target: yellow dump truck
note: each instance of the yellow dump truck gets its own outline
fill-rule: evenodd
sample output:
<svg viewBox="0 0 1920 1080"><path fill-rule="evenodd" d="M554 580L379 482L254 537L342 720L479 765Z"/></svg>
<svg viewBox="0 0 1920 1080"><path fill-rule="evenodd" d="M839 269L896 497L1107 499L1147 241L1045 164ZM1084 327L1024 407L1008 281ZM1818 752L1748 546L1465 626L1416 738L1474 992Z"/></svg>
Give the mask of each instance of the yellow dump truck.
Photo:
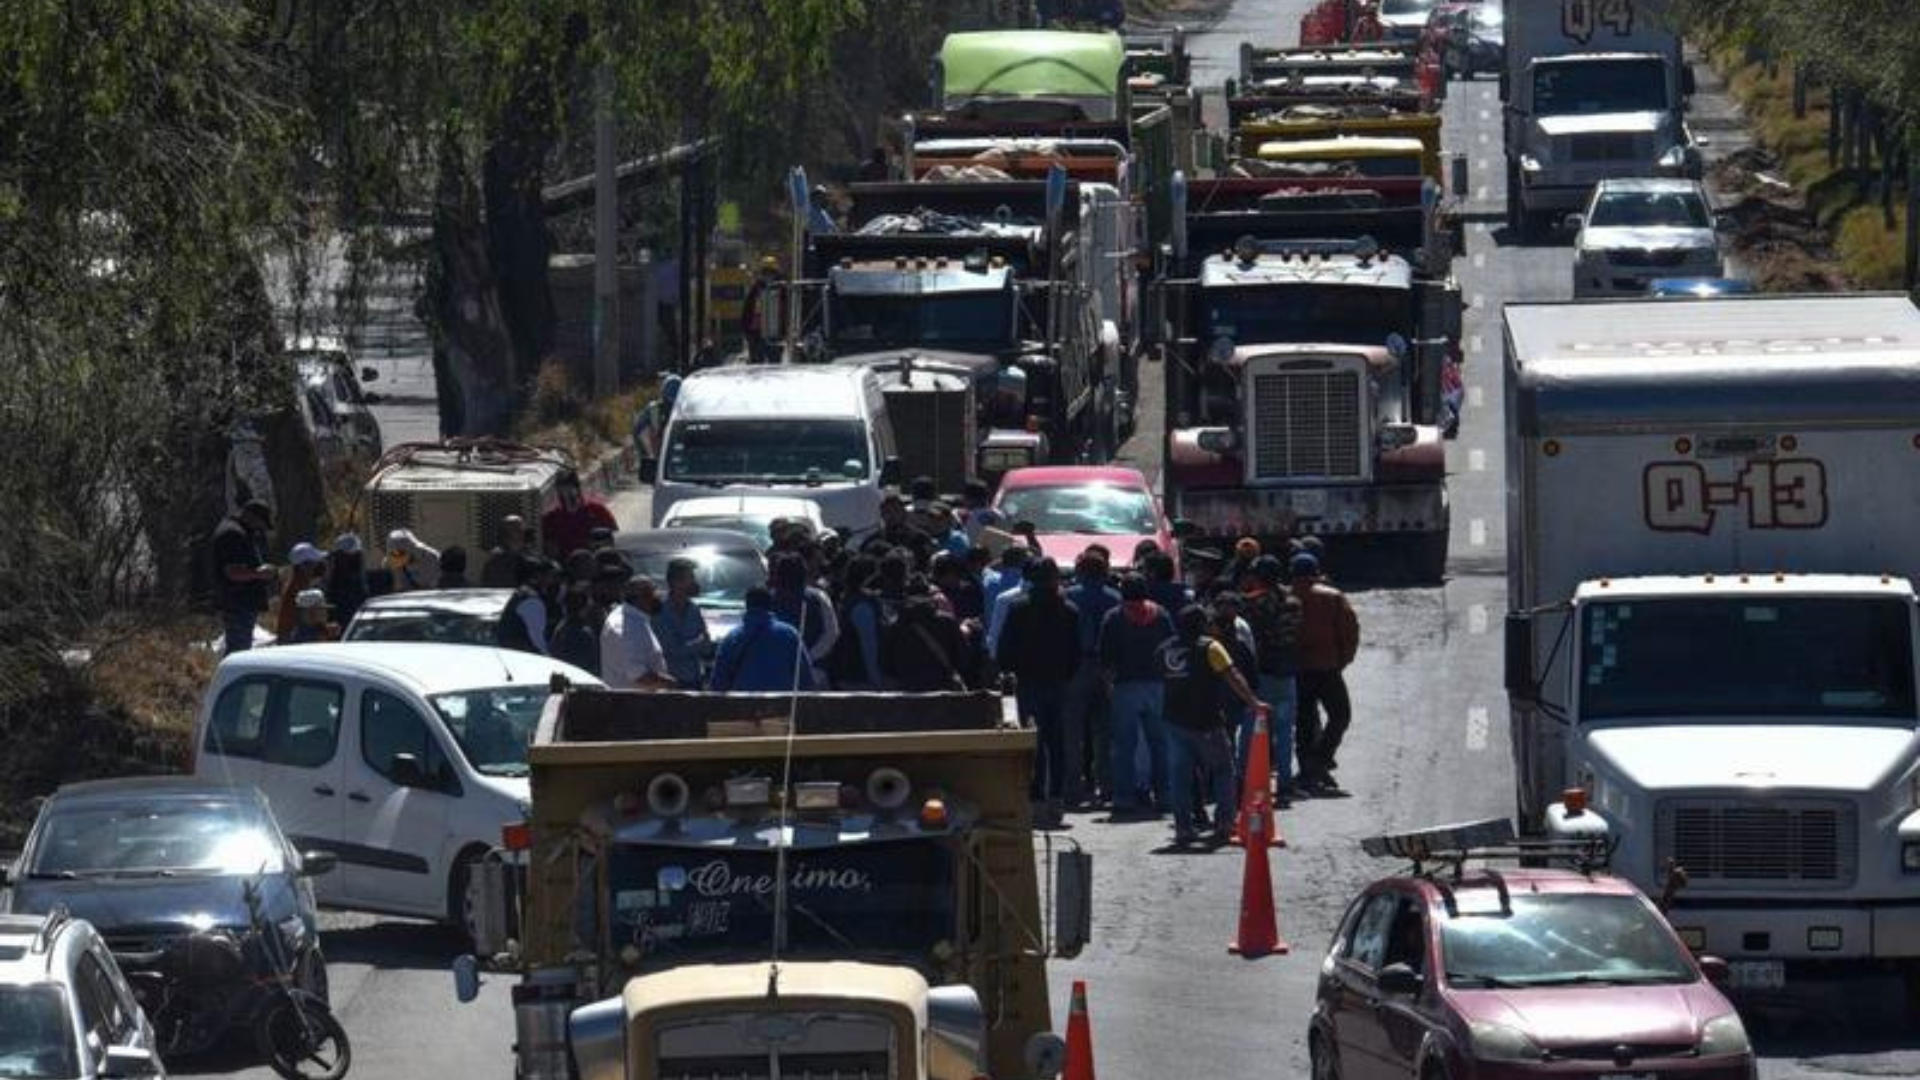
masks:
<svg viewBox="0 0 1920 1080"><path fill-rule="evenodd" d="M1027 787L1036 739L1010 721L997 694L721 695L566 688L552 696L530 747L531 807L527 826L507 829L506 849L472 876L478 951L493 967L515 972L516 1076L530 1080L689 1080L719 1076L952 1080L1052 1076L1062 1048L1051 1027L1044 961L1078 953L1090 929L1090 858L1075 848L1054 852L1044 919ZM462 999L474 997L481 963L465 956L455 966Z"/></svg>

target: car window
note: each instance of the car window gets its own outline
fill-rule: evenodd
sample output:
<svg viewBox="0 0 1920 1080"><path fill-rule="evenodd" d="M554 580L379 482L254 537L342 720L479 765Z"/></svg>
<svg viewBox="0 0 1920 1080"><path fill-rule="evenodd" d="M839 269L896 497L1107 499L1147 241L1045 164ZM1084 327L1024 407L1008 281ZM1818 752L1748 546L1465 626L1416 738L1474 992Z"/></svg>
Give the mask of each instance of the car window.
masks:
<svg viewBox="0 0 1920 1080"><path fill-rule="evenodd" d="M398 784L403 776L395 761L402 755L412 755L427 777L450 775L446 757L425 718L411 705L398 697L376 690L368 690L362 695L360 727L361 749L364 760L375 772Z"/></svg>
<svg viewBox="0 0 1920 1080"><path fill-rule="evenodd" d="M57 985L0 985L0 1076L30 1078L65 1078L79 1075L79 1064L67 1006Z"/></svg>
<svg viewBox="0 0 1920 1080"><path fill-rule="evenodd" d="M1357 921L1349 941L1346 958L1357 964L1370 970L1376 970L1383 966L1393 919L1399 904L1399 898L1392 894L1380 894L1371 898Z"/></svg>
<svg viewBox="0 0 1920 1080"><path fill-rule="evenodd" d="M1395 907L1393 918L1387 939L1382 965L1404 964L1416 973L1424 975L1426 970L1427 944L1425 920L1419 907L1412 899L1402 898Z"/></svg>
<svg viewBox="0 0 1920 1080"><path fill-rule="evenodd" d="M112 978L96 956L88 952L82 954L77 962L75 975L77 987L84 1008L97 1018L101 1026L95 1029L89 1022L89 1031L99 1036L101 1046L120 1046L130 1042L135 1029L134 1019L114 986Z"/></svg>
<svg viewBox="0 0 1920 1080"><path fill-rule="evenodd" d="M332 761L336 749L344 694L336 684L313 682L289 683L281 704L270 712L260 757L267 763L302 768L316 768Z"/></svg>
<svg viewBox="0 0 1920 1080"><path fill-rule="evenodd" d="M211 753L232 757L255 758L260 756L263 732L270 703L273 680L266 678L247 678L236 681L223 690L216 702L205 738L205 749Z"/></svg>

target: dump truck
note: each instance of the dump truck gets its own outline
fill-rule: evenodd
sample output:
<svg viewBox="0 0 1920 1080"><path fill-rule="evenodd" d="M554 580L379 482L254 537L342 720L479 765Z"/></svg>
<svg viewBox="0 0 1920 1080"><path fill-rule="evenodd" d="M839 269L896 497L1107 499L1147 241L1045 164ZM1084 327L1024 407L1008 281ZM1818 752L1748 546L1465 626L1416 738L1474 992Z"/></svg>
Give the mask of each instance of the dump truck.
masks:
<svg viewBox="0 0 1920 1080"><path fill-rule="evenodd" d="M1499 88L1504 103L1508 225L1531 237L1553 229L1567 213L1583 208L1595 184L1603 179L1667 175L1700 178L1702 156L1684 120L1685 99L1692 91L1692 73L1683 60L1681 39L1666 22L1665 0L1542 0L1505 6L1505 63Z"/></svg>
<svg viewBox="0 0 1920 1080"><path fill-rule="evenodd" d="M1920 708L1916 708L1916 536L1920 527L1920 311L1901 295L1831 295L1507 304L1505 315L1508 498L1506 676L1521 822L1552 838L1600 838L1615 846L1614 868L1666 902L1668 918L1692 948L1731 960L1736 987L1767 991L1824 962L1874 962L1920 972Z"/></svg>
<svg viewBox="0 0 1920 1080"><path fill-rule="evenodd" d="M957 1080L1049 1076L1059 1068L1062 1045L1051 1033L1045 959L1079 951L1090 923L1090 856L1062 848L1049 866L1053 923L1043 920L1027 782L1037 744L991 693L916 695L728 695L565 689L553 695L530 744L531 800L528 823L507 829L507 848L473 874L481 954L520 978L513 988L516 1076L524 1080L693 1080L715 1076L866 1077L876 1080ZM461 997L473 998L482 963L468 956L455 965Z"/></svg>
<svg viewBox="0 0 1920 1080"><path fill-rule="evenodd" d="M1444 573L1449 515L1445 486L1443 368L1459 359L1460 295L1449 269L1448 244L1431 205L1432 182L1418 175L1379 177L1347 174L1220 179L1174 186L1185 227L1169 251L1168 271L1151 302L1169 331L1163 345L1167 382L1165 499L1189 545L1228 547L1241 535L1280 540L1308 533L1329 538L1372 537L1403 548L1402 561L1422 581Z"/></svg>

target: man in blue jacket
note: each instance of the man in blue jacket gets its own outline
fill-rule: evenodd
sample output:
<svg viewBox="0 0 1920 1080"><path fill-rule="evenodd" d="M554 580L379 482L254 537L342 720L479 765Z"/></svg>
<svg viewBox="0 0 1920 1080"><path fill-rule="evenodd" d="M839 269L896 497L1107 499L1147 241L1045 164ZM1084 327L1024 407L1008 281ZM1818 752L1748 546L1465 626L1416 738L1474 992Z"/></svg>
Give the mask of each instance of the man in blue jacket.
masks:
<svg viewBox="0 0 1920 1080"><path fill-rule="evenodd" d="M727 635L719 645L708 689L717 692L802 692L814 690L811 663L806 660L801 637L796 630L773 617L771 592L763 586L754 586L744 596L745 608L741 624Z"/></svg>

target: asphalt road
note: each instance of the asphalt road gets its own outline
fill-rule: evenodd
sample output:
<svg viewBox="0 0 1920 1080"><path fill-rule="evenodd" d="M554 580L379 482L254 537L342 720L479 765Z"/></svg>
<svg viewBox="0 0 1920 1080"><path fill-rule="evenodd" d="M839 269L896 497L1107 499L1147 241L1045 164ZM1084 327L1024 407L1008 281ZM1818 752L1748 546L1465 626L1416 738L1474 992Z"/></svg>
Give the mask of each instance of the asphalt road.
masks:
<svg viewBox="0 0 1920 1080"><path fill-rule="evenodd" d="M1513 790L1500 667L1499 625L1505 607L1503 477L1499 310L1504 301L1564 298L1569 293L1570 256L1566 246L1519 246L1495 223L1503 198L1498 105L1492 82L1455 85L1444 122L1449 146L1470 156L1473 223L1457 271L1471 307L1466 316L1468 406L1460 437L1449 448L1453 528L1449 576L1441 588L1356 591L1364 645L1349 678L1357 708L1339 776L1351 797L1305 801L1280 816L1288 847L1274 855L1281 932L1292 953L1248 962L1226 952L1235 929L1241 872L1237 849L1189 854L1171 851L1166 823L1113 824L1100 815L1076 815L1065 834L1096 855L1095 936L1083 956L1050 969L1057 1025L1064 1022L1070 983L1087 980L1099 1069L1111 1080L1181 1077L1306 1077L1306 1024L1324 948L1348 899L1371 879L1397 869L1362 856L1358 839L1384 831L1508 814ZM336 1008L355 1041L354 1075L369 1080L419 1076L508 1077L512 1021L504 979L489 984L475 1005L455 1004L447 965L456 950L446 933L418 924L330 914L327 935ZM1920 1037L1900 1025L1887 984L1853 979L1815 988L1806 1007L1757 1016L1766 1078L1920 1074ZM1306 0L1240 0L1212 30L1190 38L1202 86L1233 73L1239 41L1290 42ZM1149 423L1122 455L1152 472L1157 465L1158 428ZM625 492L614 503L622 522L645 521L645 493ZM396 374L418 371L396 319L392 355ZM199 1063L205 1074L270 1075L234 1059ZM417 390L403 396L411 423L419 416Z"/></svg>

